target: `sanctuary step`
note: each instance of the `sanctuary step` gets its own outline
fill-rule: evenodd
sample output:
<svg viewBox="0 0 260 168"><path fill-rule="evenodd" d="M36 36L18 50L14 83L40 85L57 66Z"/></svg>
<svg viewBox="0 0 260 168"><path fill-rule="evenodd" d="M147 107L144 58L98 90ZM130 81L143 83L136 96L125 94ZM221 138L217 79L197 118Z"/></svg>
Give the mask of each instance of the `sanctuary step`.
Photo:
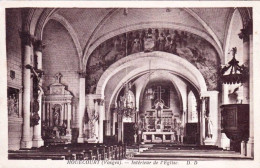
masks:
<svg viewBox="0 0 260 168"><path fill-rule="evenodd" d="M130 159L135 160L216 160L229 159L233 160L242 159L252 159L247 157L240 155L240 153L233 151L229 151L221 149L223 148L219 148L216 146L209 146L203 145L199 146L193 145L186 145L166 144L154 144L154 145L146 150L144 150L134 154Z"/></svg>

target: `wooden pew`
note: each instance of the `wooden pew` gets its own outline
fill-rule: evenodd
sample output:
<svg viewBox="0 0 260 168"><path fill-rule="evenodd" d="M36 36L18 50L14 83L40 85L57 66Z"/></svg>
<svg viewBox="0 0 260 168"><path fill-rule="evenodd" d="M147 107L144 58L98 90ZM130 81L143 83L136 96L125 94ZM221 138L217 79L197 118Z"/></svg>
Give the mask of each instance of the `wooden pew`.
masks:
<svg viewBox="0 0 260 168"><path fill-rule="evenodd" d="M74 159L81 160L119 160L124 158L125 157L126 147L125 145L106 145L108 146L101 144L67 144L63 145L57 145L53 146L53 145L43 147L36 149L29 150L9 151L10 158L17 159L49 159L58 160L56 159L76 160Z"/></svg>

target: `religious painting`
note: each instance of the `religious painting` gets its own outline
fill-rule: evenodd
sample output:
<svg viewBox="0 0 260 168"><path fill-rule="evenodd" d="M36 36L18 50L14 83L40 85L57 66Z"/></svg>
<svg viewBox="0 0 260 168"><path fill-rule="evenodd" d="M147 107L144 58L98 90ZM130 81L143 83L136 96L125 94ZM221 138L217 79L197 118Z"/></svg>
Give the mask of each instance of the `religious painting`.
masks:
<svg viewBox="0 0 260 168"><path fill-rule="evenodd" d="M8 116L13 116L18 117L19 115L19 89L11 88L13 87L8 87L7 102L8 100Z"/></svg>
<svg viewBox="0 0 260 168"><path fill-rule="evenodd" d="M216 90L219 86L218 80L219 62L219 57L215 49L209 42L202 38L194 34L184 31L176 30L172 29L153 28L145 29L136 30L122 34L118 35L107 40L100 45L94 50L89 59L86 71L88 75L86 79L86 93L93 93L95 92L98 81L106 69L111 65L120 59L126 56L137 53L142 52L147 52L160 51L174 54L186 59L196 67L197 67L204 77L209 90Z"/></svg>

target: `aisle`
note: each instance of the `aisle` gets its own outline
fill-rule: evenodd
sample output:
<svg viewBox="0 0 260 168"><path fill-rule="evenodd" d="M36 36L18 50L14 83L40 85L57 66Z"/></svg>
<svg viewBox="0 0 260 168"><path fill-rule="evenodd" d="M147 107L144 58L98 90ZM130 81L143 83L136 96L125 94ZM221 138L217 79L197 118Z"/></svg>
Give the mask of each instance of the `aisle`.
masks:
<svg viewBox="0 0 260 168"><path fill-rule="evenodd" d="M250 159L250 158L240 155L240 153L233 151L229 151L221 149L223 148L219 148L216 146L208 146L202 145L204 146L188 145L166 144L146 144L144 145L140 145L139 148L139 152L137 148L136 148L134 153L131 154L133 155L127 159L138 160L206 160L204 161L211 160L224 160L229 159L233 160L246 159ZM134 151L133 148L132 146L132 151ZM128 149L129 153L130 149Z"/></svg>

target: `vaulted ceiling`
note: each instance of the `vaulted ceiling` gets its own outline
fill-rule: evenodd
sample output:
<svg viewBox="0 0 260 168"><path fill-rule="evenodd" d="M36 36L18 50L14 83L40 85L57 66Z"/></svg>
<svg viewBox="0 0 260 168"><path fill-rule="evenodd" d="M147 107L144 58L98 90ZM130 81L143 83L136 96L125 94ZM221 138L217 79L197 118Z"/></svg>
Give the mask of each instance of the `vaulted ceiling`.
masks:
<svg viewBox="0 0 260 168"><path fill-rule="evenodd" d="M215 34L217 38L223 46L225 35L225 30L228 23L229 16L233 9L231 8L194 8L190 9L186 8L179 9L177 8L173 9L159 8L134 8L126 9L122 8L116 9L101 9L95 8L93 9L60 9L54 13L60 15L66 19L74 29L79 39L81 46L84 47L91 36L92 38L92 42L104 35L114 30L126 27L128 26L141 24L146 23L154 23L154 22L162 24L165 23L172 23L177 25L181 25L194 28L206 33L211 34ZM212 30L210 33L210 29Z"/></svg>
<svg viewBox="0 0 260 168"><path fill-rule="evenodd" d="M50 20L55 20L59 22L67 29L75 44L79 56L82 60L81 68L85 66L89 55L91 54L96 47L107 39L117 35L128 31L152 27L153 28L172 28L190 32L199 35L208 41L213 45L220 56L221 60L225 52L226 39L232 16L236 8L49 8L43 9L37 8L39 9L32 9L28 14L29 22L27 26L30 32L40 38L42 38L44 27L48 22ZM238 9L242 17L241 22L245 23L244 18L251 19L251 12L249 8Z"/></svg>

